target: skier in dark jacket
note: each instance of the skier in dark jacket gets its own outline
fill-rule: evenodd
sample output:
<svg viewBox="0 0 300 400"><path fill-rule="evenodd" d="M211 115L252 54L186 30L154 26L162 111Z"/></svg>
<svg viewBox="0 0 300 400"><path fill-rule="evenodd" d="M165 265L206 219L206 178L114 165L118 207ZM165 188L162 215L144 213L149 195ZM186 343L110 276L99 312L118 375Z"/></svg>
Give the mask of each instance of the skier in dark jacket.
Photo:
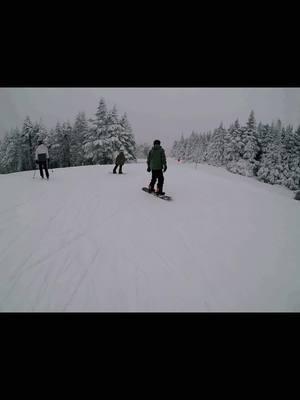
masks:
<svg viewBox="0 0 300 400"><path fill-rule="evenodd" d="M46 175L48 181L49 177L48 167L49 161L49 155L47 145L43 144L43 140L39 139L38 142L38 147L36 148L35 155L36 164L40 165L39 166L40 174L42 179L44 179L43 168L44 168Z"/></svg>
<svg viewBox="0 0 300 400"><path fill-rule="evenodd" d="M122 168L126 160L123 150L122 148L121 150L116 158L115 162L115 166L113 170L114 175L115 174L117 170L118 166L119 168L119 174L122 174Z"/></svg>
<svg viewBox="0 0 300 400"><path fill-rule="evenodd" d="M163 191L164 178L163 174L167 169L167 165L165 153L164 149L161 146L159 140L155 140L152 148L149 152L147 160L148 167L146 171L151 172L152 170L152 178L149 187L149 191L153 193L156 180L158 180L156 193L161 195L165 194Z"/></svg>

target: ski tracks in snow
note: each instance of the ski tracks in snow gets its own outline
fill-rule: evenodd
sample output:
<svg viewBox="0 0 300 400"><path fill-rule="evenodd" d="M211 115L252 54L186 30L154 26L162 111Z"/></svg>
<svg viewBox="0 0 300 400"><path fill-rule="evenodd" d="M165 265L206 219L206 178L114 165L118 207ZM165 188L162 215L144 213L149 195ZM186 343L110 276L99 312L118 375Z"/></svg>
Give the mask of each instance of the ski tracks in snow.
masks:
<svg viewBox="0 0 300 400"><path fill-rule="evenodd" d="M285 278L284 289L291 288L292 296L287 297L288 308L299 308L296 273L297 246L294 239L298 229L292 217L298 217L295 202L289 204L287 197L272 196L271 190L265 197L262 185L248 189L246 179L241 192L238 181L244 179L209 175L209 169L190 171L177 165L167 171L166 186L167 193L176 193L173 202L164 202L142 192L140 188L149 180L149 175L145 175L145 165L128 165L128 175L117 178L107 172L108 168L99 166L58 170L54 181L47 183L28 180L24 197L11 207L7 199L0 211L2 226L0 233L0 305L2 310L43 311L205 311L257 308L262 305L273 306L257 289L260 284L264 292L273 293L268 278L275 270L274 285L279 284L280 264L264 268L271 256L262 245L259 249L258 269L251 271L251 252L246 245L249 238L259 247L255 229L258 224L269 249L273 243L279 243L289 255L287 269L290 274ZM280 232L293 231L289 244L279 241ZM13 191L18 189L15 181L14 186L10 184L6 197L15 196ZM269 205L273 197L276 206L269 212ZM283 304L285 293L280 299L277 304ZM286 213L279 218L280 211ZM274 254L272 260L276 263Z"/></svg>

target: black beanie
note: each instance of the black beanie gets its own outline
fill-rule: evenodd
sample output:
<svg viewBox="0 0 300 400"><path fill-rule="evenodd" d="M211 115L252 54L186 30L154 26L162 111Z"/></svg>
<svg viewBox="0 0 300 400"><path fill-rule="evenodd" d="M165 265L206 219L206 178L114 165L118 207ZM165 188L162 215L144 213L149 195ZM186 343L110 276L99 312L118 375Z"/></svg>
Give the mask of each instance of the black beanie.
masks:
<svg viewBox="0 0 300 400"><path fill-rule="evenodd" d="M161 141L160 143L160 140L154 140L153 144L156 145L160 145Z"/></svg>

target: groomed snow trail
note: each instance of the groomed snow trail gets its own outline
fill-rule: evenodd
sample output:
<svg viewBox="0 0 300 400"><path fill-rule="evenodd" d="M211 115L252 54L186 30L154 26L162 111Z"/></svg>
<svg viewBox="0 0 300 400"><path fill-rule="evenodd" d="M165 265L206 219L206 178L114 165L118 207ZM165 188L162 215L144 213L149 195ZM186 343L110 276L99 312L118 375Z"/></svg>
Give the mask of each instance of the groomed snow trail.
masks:
<svg viewBox="0 0 300 400"><path fill-rule="evenodd" d="M32 180L33 171L0 176L0 311L7 311L195 311L300 311L300 202L293 200L293 193L285 189L268 185L209 166L182 165L170 159L165 177L165 191L175 199L169 203L141 191L142 186L148 185L150 176L146 171L146 163L128 164L123 168L127 175L111 175L112 166L90 166L59 169L50 172L50 182L42 181L37 174Z"/></svg>

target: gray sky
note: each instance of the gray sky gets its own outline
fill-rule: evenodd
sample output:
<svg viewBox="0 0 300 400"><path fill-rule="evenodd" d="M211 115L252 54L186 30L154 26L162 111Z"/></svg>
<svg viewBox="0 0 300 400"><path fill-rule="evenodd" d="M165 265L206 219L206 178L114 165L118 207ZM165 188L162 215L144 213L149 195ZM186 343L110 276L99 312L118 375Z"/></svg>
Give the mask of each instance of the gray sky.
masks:
<svg viewBox="0 0 300 400"><path fill-rule="evenodd" d="M76 115L79 111L85 111L88 118L92 117L96 110L100 98L103 96L109 109L115 104L120 114L127 112L137 142L151 142L157 138L161 139L164 146L169 147L181 134L188 135L194 130L198 132L204 132L217 127L222 120L226 128L238 117L241 123L245 123L251 110L254 110L257 121L268 122L280 118L284 124L290 123L296 126L300 123L300 88L0 88L0 139L4 136L5 131L16 126L21 127L24 120L28 114L33 121L42 120L47 128L54 127L57 121L68 121L73 122Z"/></svg>

